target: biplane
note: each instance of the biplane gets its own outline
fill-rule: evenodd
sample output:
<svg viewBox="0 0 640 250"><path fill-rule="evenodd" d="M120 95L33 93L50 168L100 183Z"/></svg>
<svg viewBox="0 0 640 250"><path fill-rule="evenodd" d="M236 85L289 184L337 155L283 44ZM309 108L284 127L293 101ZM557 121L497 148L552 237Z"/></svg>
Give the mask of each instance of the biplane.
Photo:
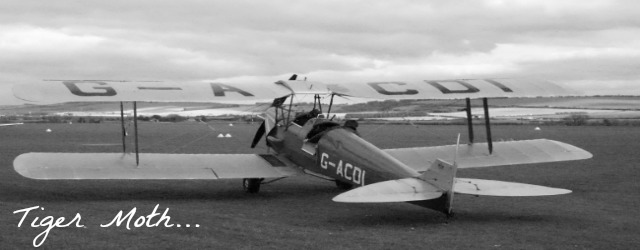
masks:
<svg viewBox="0 0 640 250"><path fill-rule="evenodd" d="M132 102L134 107L135 153L127 153L124 142L125 133L123 124L123 153L58 153L32 152L19 155L14 161L14 170L26 177L36 179L241 179L246 192L253 193L259 192L261 184L288 177L306 174L334 181L338 188L347 190L332 199L337 202L367 203L388 202L406 202L439 211L450 217L453 213L452 206L454 194L465 194L477 196L540 196L566 194L571 190L518 183L456 177L457 169L579 160L593 157L589 152L565 143L544 139L498 142L492 142L488 102L492 98L578 96L576 92L547 81L514 79L479 79L429 80L414 82L379 82L330 84L314 81L298 80L294 74L290 79L266 84L230 84L214 82L182 83L91 80L61 80L13 86L14 96L26 101L40 104L68 102L120 102L122 120L123 116L122 102ZM269 152L264 154L168 154L140 153L138 149L136 102L192 102L245 103L249 101L268 101L271 105L264 112L264 120L259 127L251 144L253 148L264 139ZM461 144L459 135L457 144L445 146L381 149L360 137L357 131L358 122L346 120L343 125L330 118L334 97L353 97L391 100L412 99L457 99L466 101L469 142ZM488 142L475 143L470 104L472 99L482 99ZM293 110L293 96L307 95L314 97L314 110L296 115ZM321 97L330 100L325 113L322 109Z"/></svg>

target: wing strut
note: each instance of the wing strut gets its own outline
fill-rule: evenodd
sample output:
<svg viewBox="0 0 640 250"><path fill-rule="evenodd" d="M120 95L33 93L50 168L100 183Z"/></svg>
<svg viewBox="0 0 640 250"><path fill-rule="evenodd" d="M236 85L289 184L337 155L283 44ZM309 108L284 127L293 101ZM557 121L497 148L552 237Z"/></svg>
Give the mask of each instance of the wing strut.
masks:
<svg viewBox="0 0 640 250"><path fill-rule="evenodd" d="M123 153L126 153L126 134L124 122L124 115L123 106L123 102L120 102L120 116L121 120L122 138L122 143Z"/></svg>
<svg viewBox="0 0 640 250"><path fill-rule="evenodd" d="M290 104L289 103L289 108L287 116L287 119L285 124L289 124L290 122L290 115L292 110L293 96L294 95L291 95ZM289 127L288 125L285 130L288 130L288 126ZM283 113L283 117L284 119L284 115ZM277 122L277 119L276 120Z"/></svg>
<svg viewBox="0 0 640 250"><path fill-rule="evenodd" d="M474 136L472 120L471 106L470 102L470 98L466 98L466 107L467 123L468 127L469 139L470 144L473 144L474 140Z"/></svg>
<svg viewBox="0 0 640 250"><path fill-rule="evenodd" d="M490 125L490 121L488 105L488 100L487 98L483 98L483 102L485 121L486 131L487 141L488 143L489 153L492 154L493 149L491 132Z"/></svg>
<svg viewBox="0 0 640 250"><path fill-rule="evenodd" d="M319 110L321 114L322 112L322 108L320 95L319 94L315 94L317 95L314 95L314 104L313 109L317 108L316 107L316 102Z"/></svg>
<svg viewBox="0 0 640 250"><path fill-rule="evenodd" d="M328 109L327 118L331 117L330 116L330 113L332 106L335 94L331 94L330 102L329 105Z"/></svg>
<svg viewBox="0 0 640 250"><path fill-rule="evenodd" d="M137 167L139 164L139 154L138 139L138 135L137 116L137 102L135 101L133 102L134 116L134 121L135 139L135 144L136 162Z"/></svg>

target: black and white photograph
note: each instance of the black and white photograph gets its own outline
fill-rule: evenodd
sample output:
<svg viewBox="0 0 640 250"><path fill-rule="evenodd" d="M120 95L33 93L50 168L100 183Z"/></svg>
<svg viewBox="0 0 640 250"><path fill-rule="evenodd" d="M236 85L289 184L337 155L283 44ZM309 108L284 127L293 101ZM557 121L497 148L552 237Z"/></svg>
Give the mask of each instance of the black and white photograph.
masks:
<svg viewBox="0 0 640 250"><path fill-rule="evenodd" d="M635 249L640 247L640 22L640 2L627 0L560 1L544 0L325 1L237 0L133 1L9 0L0 2L0 249L559 249Z"/></svg>

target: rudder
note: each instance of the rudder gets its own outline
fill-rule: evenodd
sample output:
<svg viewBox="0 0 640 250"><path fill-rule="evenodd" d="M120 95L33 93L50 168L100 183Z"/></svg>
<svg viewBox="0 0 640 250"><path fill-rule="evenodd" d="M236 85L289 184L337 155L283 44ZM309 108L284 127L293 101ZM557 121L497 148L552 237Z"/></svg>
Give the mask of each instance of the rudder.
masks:
<svg viewBox="0 0 640 250"><path fill-rule="evenodd" d="M438 204L439 209L450 217L452 214L452 206L454 191L455 179L457 170L457 166L454 161L453 165L440 159L438 159L418 178L433 185L442 190L445 196L443 200L444 204Z"/></svg>

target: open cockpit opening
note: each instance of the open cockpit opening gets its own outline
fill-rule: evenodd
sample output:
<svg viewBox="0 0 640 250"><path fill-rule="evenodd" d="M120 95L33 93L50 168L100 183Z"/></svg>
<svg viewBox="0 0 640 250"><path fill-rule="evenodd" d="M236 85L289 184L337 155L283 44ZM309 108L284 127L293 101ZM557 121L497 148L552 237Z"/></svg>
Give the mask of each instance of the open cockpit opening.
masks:
<svg viewBox="0 0 640 250"><path fill-rule="evenodd" d="M331 130L336 129L346 129L358 135L357 129L358 125L358 122L354 120L347 120L342 127L339 123L331 121L326 120L320 121L315 124L306 136L307 142L314 143L318 143L322 136Z"/></svg>

